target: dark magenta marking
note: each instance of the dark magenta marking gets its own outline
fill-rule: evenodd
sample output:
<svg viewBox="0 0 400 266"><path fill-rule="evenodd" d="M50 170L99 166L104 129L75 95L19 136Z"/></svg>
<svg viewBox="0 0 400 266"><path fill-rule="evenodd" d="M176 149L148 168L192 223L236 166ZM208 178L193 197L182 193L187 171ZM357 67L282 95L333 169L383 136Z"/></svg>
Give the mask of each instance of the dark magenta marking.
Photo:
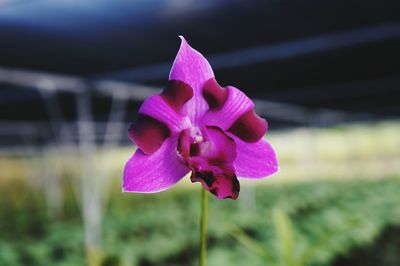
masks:
<svg viewBox="0 0 400 266"><path fill-rule="evenodd" d="M266 120L261 118L255 113L254 109L251 109L238 118L231 126L227 131L232 133L244 141L249 142L256 142L263 137L267 130L267 124Z"/></svg>
<svg viewBox="0 0 400 266"><path fill-rule="evenodd" d="M193 178L193 180L200 181L200 179L203 180L208 187L209 188L211 188L216 180L212 171L197 172L196 170L195 178Z"/></svg>
<svg viewBox="0 0 400 266"><path fill-rule="evenodd" d="M147 154L151 154L157 151L164 141L164 140L170 136L170 132L167 126L163 123L147 115L139 114L136 123L131 125L128 131L128 136L143 152Z"/></svg>
<svg viewBox="0 0 400 266"><path fill-rule="evenodd" d="M192 143L190 146L190 155L191 157L195 156L199 156L200 154L200 144L198 143Z"/></svg>
<svg viewBox="0 0 400 266"><path fill-rule="evenodd" d="M215 79L216 78L210 78L204 85L202 93L204 98L208 104L211 110L213 110L221 108L224 104L226 100L228 95L228 91L223 87L220 86Z"/></svg>
<svg viewBox="0 0 400 266"><path fill-rule="evenodd" d="M183 105L193 97L193 89L187 84L181 81L175 80L170 80L168 83L167 87L162 91L161 96L169 106L171 106L178 113L183 106Z"/></svg>
<svg viewBox="0 0 400 266"><path fill-rule="evenodd" d="M238 198L240 190L240 184L238 180L236 175L230 171L227 171L216 175L213 171L200 171L192 170L191 181L194 182L200 182L206 190L213 194L219 198L230 198L234 200Z"/></svg>
<svg viewBox="0 0 400 266"><path fill-rule="evenodd" d="M229 195L227 195L223 198L230 198L234 200L235 200L238 198L240 190L240 184L235 174L232 174L226 173L224 177L225 178L227 178L228 183L227 185L225 180L224 184L225 186L230 185L230 188Z"/></svg>
<svg viewBox="0 0 400 266"><path fill-rule="evenodd" d="M183 157L186 163L189 163L186 161L188 161L190 154L191 145L190 140L190 132L187 130L183 130L180 134L178 139L177 148L178 153Z"/></svg>

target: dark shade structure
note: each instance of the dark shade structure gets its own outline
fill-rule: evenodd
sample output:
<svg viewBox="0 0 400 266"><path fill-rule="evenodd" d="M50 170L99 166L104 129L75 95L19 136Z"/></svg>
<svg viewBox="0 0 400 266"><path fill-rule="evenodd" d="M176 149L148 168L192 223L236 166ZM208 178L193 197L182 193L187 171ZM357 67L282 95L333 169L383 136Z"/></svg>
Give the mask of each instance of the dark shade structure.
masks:
<svg viewBox="0 0 400 266"><path fill-rule="evenodd" d="M140 103L149 93L154 93L166 83L169 69L179 45L178 35L184 35L193 46L207 56L214 67L218 79L224 86L228 80L254 98L259 112L269 118L272 130L284 126L309 125L328 125L342 122L394 118L400 116L400 4L397 0L303 1L134 1L5 1L0 6L0 111L1 132L13 139L15 130L28 131L24 127L35 122L39 131L54 133L38 134L45 139L55 133L46 122L53 118L61 123L77 121L76 91L88 93L92 101L93 119L100 124L109 118L112 96L117 87L123 92L117 98L125 99L128 114L124 119L131 122ZM50 96L53 107L43 103ZM47 77L54 81L48 83L41 81Z"/></svg>

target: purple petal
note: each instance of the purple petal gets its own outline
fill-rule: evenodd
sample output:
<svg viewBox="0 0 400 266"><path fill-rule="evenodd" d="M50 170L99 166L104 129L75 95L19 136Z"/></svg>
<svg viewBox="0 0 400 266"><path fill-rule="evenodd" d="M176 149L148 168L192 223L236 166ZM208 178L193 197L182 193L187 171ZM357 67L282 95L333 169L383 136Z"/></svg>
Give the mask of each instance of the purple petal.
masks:
<svg viewBox="0 0 400 266"><path fill-rule="evenodd" d="M241 139L247 142L256 142L262 138L265 134L267 130L267 124L266 120L260 117L255 113L254 109L251 109L239 117L231 126L227 131L235 135Z"/></svg>
<svg viewBox="0 0 400 266"><path fill-rule="evenodd" d="M193 97L193 91L190 86L180 81L171 80L168 85L161 94L149 97L142 105L140 109L137 121L129 128L128 133L130 139L146 154L150 154L154 153L171 133L178 133L185 125L184 113L182 112L182 108L185 103Z"/></svg>
<svg viewBox="0 0 400 266"><path fill-rule="evenodd" d="M158 150L166 138L170 137L170 132L167 126L159 121L153 118L146 115L139 114L136 123L132 124L128 131L128 135L132 142L133 142L146 154L151 154Z"/></svg>
<svg viewBox="0 0 400 266"><path fill-rule="evenodd" d="M214 125L219 127L224 130L228 130L237 119L242 115L253 108L254 106L253 102L240 90L229 85L226 89L227 93L227 97L223 105L216 110L211 110L204 115L202 122L205 125Z"/></svg>
<svg viewBox="0 0 400 266"><path fill-rule="evenodd" d="M237 156L233 164L235 168L236 173L239 177L248 178L261 178L266 177L275 173L279 170L278 164L275 151L272 147L266 140L262 139L255 143L248 143L243 141L237 137L231 135L234 139L236 143L236 148Z"/></svg>
<svg viewBox="0 0 400 266"><path fill-rule="evenodd" d="M222 105L217 108L213 108L203 116L202 123L205 125L214 125L232 133L246 142L256 142L262 137L263 137L267 129L267 125L266 121L254 113L254 104L245 94L238 89L231 86L227 86L226 89L227 96ZM222 93L223 88L212 82L207 82L207 89L204 90L208 93L207 99L212 99L207 102L211 102L213 106L217 105L221 105L223 94Z"/></svg>
<svg viewBox="0 0 400 266"><path fill-rule="evenodd" d="M193 89L187 84L181 81L177 80L170 80L167 87L165 88L161 94L161 96L177 113L181 113L182 110L181 110L185 103L189 101L193 96Z"/></svg>
<svg viewBox="0 0 400 266"><path fill-rule="evenodd" d="M176 133L181 131L184 128L185 122L184 116L181 114L176 112L173 107L170 106L164 99L163 95L153 95L146 100L142 105L139 110L139 114L143 114L151 117L163 123L168 126L172 133Z"/></svg>
<svg viewBox="0 0 400 266"><path fill-rule="evenodd" d="M203 96L209 106L210 110L217 110L221 108L224 104L226 100L228 95L228 91L223 87L219 85L215 79L216 78L212 78L207 81L204 85L203 90Z"/></svg>
<svg viewBox="0 0 400 266"><path fill-rule="evenodd" d="M177 137L166 139L161 147L153 155L146 155L138 148L135 153L128 161L125 166L123 178L123 192L135 192L150 193L162 191L174 185L189 172L189 168L178 157L176 149L177 141Z"/></svg>
<svg viewBox="0 0 400 266"><path fill-rule="evenodd" d="M192 122L196 124L199 119L208 110L208 106L202 96L202 89L206 81L214 77L214 75L211 67L207 60L197 51L192 48L181 35L181 45L171 70L169 78L171 80L179 80L189 85L194 91L194 96L186 105L188 114Z"/></svg>

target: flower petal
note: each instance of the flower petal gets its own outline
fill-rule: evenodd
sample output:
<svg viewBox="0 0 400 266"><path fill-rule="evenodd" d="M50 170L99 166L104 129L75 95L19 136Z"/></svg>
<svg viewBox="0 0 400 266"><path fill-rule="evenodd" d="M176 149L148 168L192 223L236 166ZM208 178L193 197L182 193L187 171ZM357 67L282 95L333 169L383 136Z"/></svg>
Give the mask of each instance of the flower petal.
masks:
<svg viewBox="0 0 400 266"><path fill-rule="evenodd" d="M170 80L168 83L167 87L165 88L161 94L161 96L177 113L181 113L181 110L185 103L189 101L193 96L193 89L187 84L179 80Z"/></svg>
<svg viewBox="0 0 400 266"><path fill-rule="evenodd" d="M232 133L246 142L256 142L262 137L263 137L267 130L267 122L256 114L254 110L254 105L250 98L249 98L240 90L234 87L230 86L223 88L211 80L206 83L205 94L204 96L210 105L210 111L206 113L202 120L202 124L207 125L216 125L224 130ZM227 95L226 100L222 100L224 96L225 90ZM215 106L219 106L216 109Z"/></svg>
<svg viewBox="0 0 400 266"><path fill-rule="evenodd" d="M207 104L202 96L202 89L206 81L215 76L210 65L203 55L192 48L182 36L180 36L181 40L181 45L172 67L169 78L171 80L179 80L189 85L194 91L194 96L187 104L187 112L192 122L196 124L200 117L209 109Z"/></svg>
<svg viewBox="0 0 400 266"><path fill-rule="evenodd" d="M172 138L172 137L165 140L161 147L156 152L151 155L146 155L138 148L135 153L128 161L125 166L123 178L123 192L135 192L150 193L162 191L174 185L188 173L189 169L179 158L176 151L177 139L176 137Z"/></svg>
<svg viewBox="0 0 400 266"><path fill-rule="evenodd" d="M218 84L215 78L210 78L204 85L202 93L204 98L209 106L210 110L216 110L222 107L224 104L226 100L228 95L228 91L223 87Z"/></svg>
<svg viewBox="0 0 400 266"><path fill-rule="evenodd" d="M246 112L252 109L254 106L253 102L240 90L229 85L226 89L227 96L222 106L217 109L211 110L204 115L202 122L205 125L214 125L219 127L225 131L228 130L237 119Z"/></svg>
<svg viewBox="0 0 400 266"><path fill-rule="evenodd" d="M256 114L254 108L246 112L239 117L231 126L227 131L234 134L241 139L247 142L256 142L264 136L267 130L267 124L266 120L260 117Z"/></svg>
<svg viewBox="0 0 400 266"><path fill-rule="evenodd" d="M171 133L177 133L186 125L184 115L182 108L185 103L193 97L193 91L190 86L183 82L174 80L171 80L161 94L152 96L145 101L140 108L138 117L136 122L129 128L128 133L129 138L146 154L152 154L159 148L165 139L171 135Z"/></svg>
<svg viewBox="0 0 400 266"><path fill-rule="evenodd" d="M236 143L236 148L237 156L233 164L237 175L244 178L261 178L266 177L275 173L279 170L278 162L276 156L274 149L272 147L266 140L262 139L254 143L248 143L243 141L237 137L231 135Z"/></svg>
<svg viewBox="0 0 400 266"><path fill-rule="evenodd" d="M146 154L151 154L158 150L166 138L170 137L170 132L167 126L159 121L149 116L145 115L139 114L136 122L129 127L128 134L129 138Z"/></svg>
<svg viewBox="0 0 400 266"><path fill-rule="evenodd" d="M183 128L185 124L185 120L184 116L174 110L164 99L162 95L153 95L146 100L142 105L139 110L139 114L143 114L151 117L165 124L170 129L172 133L180 132Z"/></svg>

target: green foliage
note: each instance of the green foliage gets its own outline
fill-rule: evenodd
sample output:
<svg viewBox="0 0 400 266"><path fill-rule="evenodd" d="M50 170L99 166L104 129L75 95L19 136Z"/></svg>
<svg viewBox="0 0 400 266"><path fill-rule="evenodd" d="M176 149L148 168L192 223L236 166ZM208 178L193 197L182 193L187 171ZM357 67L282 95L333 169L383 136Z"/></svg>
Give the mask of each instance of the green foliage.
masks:
<svg viewBox="0 0 400 266"><path fill-rule="evenodd" d="M295 184L274 184L254 189L244 188L238 201L220 201L210 197L208 247L208 265L267 265L292 266L327 265L331 263L339 256L349 256L354 249L370 245L379 237L387 227L400 227L400 181L397 177L379 180L323 181ZM174 189L163 193L147 195L139 194L121 194L117 187L112 195L103 222L104 229L103 236L104 265L120 265L124 266L145 265L196 265L199 240L199 192ZM50 221L47 216L44 198L41 193L21 184L12 184L0 188L0 265L53 265L57 266L84 265L83 229L73 194L67 188L64 209L64 217L58 221ZM247 200L254 196L254 201ZM393 248L388 243L388 249Z"/></svg>
<svg viewBox="0 0 400 266"><path fill-rule="evenodd" d="M263 239L250 238L243 229L231 234L254 254L258 254L267 265L291 265L295 266L312 265L327 265L336 257L346 255L355 248L371 244L382 231L390 225L400 226L400 208L399 179L390 180L354 182L341 182L317 183L309 184L298 191L303 197L298 197L298 203L284 204L280 209L278 204L272 212L272 225L268 226L273 232ZM297 192L290 190L290 196L288 202L297 198ZM314 201L309 201L309 197L315 196ZM273 256L264 256L272 251ZM259 253L264 248L264 255Z"/></svg>

